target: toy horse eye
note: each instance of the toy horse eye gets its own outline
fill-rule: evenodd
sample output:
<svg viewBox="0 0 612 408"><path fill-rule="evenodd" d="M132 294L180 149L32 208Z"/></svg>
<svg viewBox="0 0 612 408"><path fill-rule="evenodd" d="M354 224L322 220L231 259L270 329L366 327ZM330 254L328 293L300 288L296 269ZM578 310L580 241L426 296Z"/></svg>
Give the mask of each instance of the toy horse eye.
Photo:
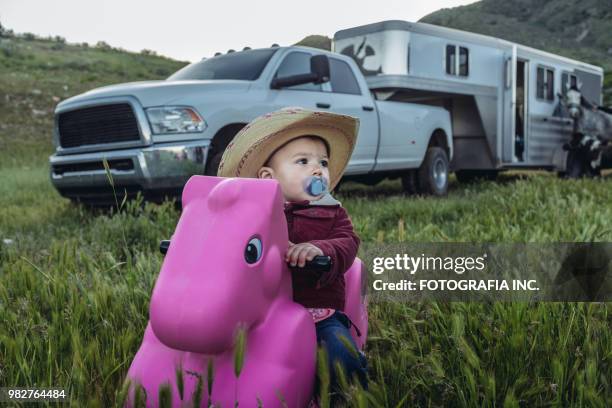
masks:
<svg viewBox="0 0 612 408"><path fill-rule="evenodd" d="M244 255L245 259L248 264L252 264L256 262L261 258L262 254L262 241L258 238L252 238L248 243L245 249Z"/></svg>

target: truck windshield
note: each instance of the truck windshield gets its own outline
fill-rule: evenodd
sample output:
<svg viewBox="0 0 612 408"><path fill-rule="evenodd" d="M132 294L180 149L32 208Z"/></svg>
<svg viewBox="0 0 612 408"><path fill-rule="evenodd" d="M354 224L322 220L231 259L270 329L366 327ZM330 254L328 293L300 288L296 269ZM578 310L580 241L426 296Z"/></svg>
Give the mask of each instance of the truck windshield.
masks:
<svg viewBox="0 0 612 408"><path fill-rule="evenodd" d="M278 50L274 48L269 48L265 49L260 49L235 52L210 58L187 65L166 79L171 80L221 80L225 79L238 80L246 80L251 81L257 79L272 56Z"/></svg>

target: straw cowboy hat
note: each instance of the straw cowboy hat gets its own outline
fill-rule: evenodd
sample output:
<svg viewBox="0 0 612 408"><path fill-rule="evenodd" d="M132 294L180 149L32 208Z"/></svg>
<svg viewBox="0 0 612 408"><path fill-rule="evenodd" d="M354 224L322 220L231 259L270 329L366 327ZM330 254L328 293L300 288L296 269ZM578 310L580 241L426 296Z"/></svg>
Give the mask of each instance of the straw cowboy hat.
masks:
<svg viewBox="0 0 612 408"><path fill-rule="evenodd" d="M285 144L297 138L304 136L318 136L326 142L329 150L329 190L333 189L339 181L348 163L356 142L360 120L350 116L332 113L306 110L301 108L286 108L258 117L241 130L227 147L222 157L218 170L218 177L236 177L257 178L257 172L267 161L274 152Z"/></svg>

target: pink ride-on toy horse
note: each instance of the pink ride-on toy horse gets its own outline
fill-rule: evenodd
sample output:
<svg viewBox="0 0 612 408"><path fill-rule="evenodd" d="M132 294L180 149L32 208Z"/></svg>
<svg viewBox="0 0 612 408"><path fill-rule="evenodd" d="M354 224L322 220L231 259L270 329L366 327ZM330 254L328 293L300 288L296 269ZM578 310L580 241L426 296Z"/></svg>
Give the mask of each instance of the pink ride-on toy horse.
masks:
<svg viewBox="0 0 612 408"><path fill-rule="evenodd" d="M127 405L134 402L134 383L140 383L146 392L147 406L158 406L158 388L166 383L170 385L173 406L178 407L192 400L199 378L187 372L199 372L203 379L201 406L207 406L209 400L214 406L231 407L237 402L243 407L257 407L259 402L265 407L305 407L311 399L314 386L317 347L314 322L307 310L292 300L291 274L284 260L288 239L283 197L277 181L270 179L226 178L193 176L185 186L182 197L183 211L173 236L151 297L150 316L141 346L130 367L128 377L132 382ZM362 262L357 258L351 268L345 273L347 298L345 312L359 329L361 337L352 326L351 332L359 348L363 348L367 331L367 313L362 281L365 277ZM246 344L243 369L237 379L234 370L234 344L238 327L246 329ZM213 359L214 371L212 393L208 394L206 373L209 359ZM176 381L177 366L183 371L184 391L181 401Z"/></svg>

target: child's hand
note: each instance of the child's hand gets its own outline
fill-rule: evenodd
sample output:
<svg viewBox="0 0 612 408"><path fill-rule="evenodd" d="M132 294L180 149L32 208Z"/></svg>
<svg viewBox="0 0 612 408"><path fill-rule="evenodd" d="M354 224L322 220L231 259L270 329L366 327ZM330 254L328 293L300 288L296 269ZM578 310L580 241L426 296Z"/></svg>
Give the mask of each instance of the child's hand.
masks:
<svg viewBox="0 0 612 408"><path fill-rule="evenodd" d="M324 254L321 249L316 246L312 244L307 242L298 244L294 244L289 240L289 247L285 257L285 261L290 263L291 266L295 266L304 267L306 260L310 261L316 256L323 256Z"/></svg>

